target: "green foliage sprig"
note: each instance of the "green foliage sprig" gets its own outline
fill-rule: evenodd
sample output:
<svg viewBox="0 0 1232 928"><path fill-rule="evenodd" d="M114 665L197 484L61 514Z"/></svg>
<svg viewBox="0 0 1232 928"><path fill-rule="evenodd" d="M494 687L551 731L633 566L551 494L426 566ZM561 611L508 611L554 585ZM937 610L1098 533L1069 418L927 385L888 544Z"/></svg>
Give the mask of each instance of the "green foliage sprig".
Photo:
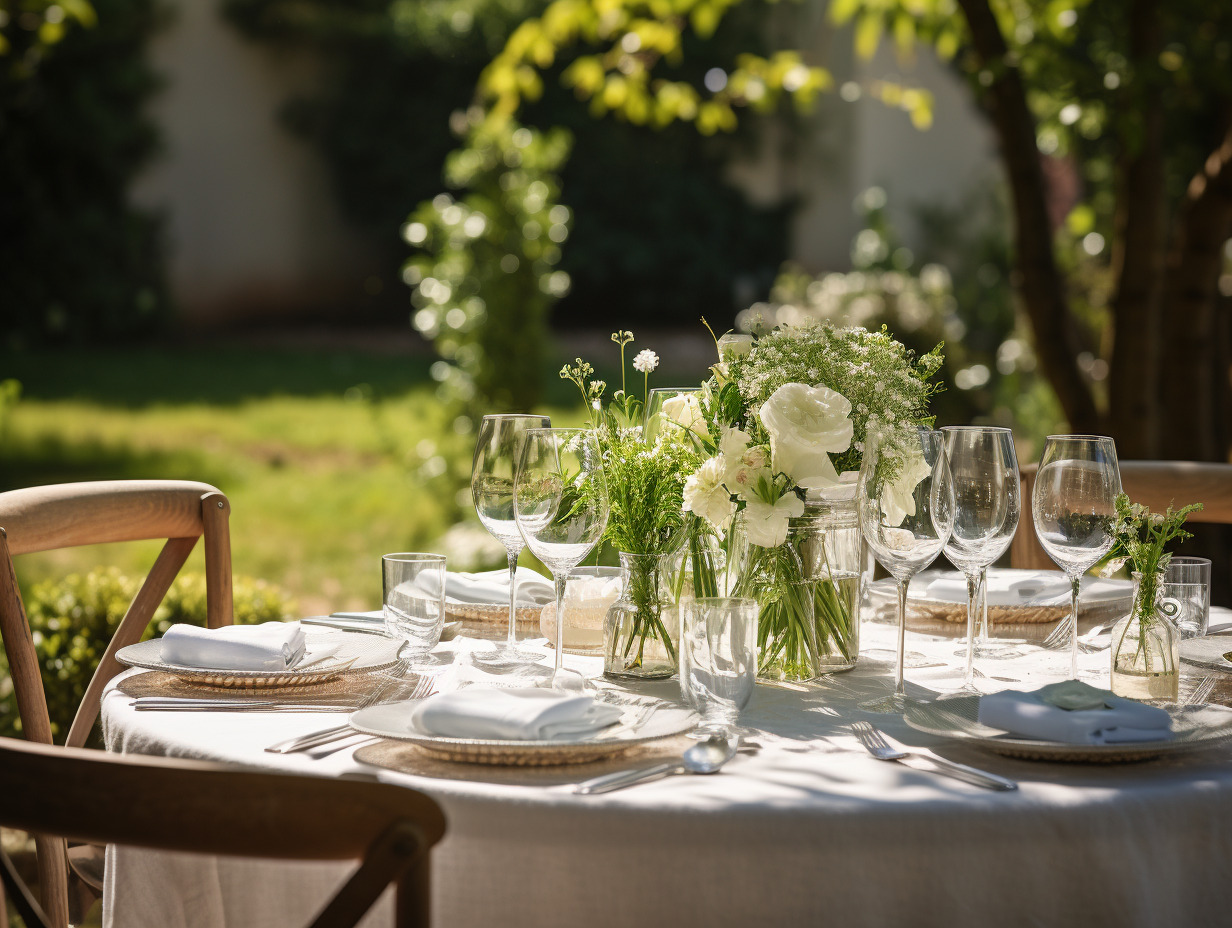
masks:
<svg viewBox="0 0 1232 928"><path fill-rule="evenodd" d="M606 382L592 379L593 367L581 358L561 369L560 377L575 384L581 394L600 444L610 508L604 539L620 552L657 555L674 552L683 541L688 522L682 507L684 485L689 474L700 464L700 454L683 429L667 426L657 434L654 442L646 442L641 424L648 394L648 379L658 361L640 363L644 390L641 399L625 390L625 349L633 340L633 332L621 329L610 337L620 350L622 387L605 403Z"/></svg>
<svg viewBox="0 0 1232 928"><path fill-rule="evenodd" d="M1115 500L1116 515L1110 530L1115 542L1109 557L1109 565L1124 565L1139 575L1138 594L1135 603L1139 619L1145 622L1153 617L1159 584L1173 555L1166 548L1170 543L1183 541L1193 536L1182 527L1190 514L1203 509L1202 503L1194 503L1175 511L1170 506L1163 514L1151 512L1146 506L1132 503L1128 495L1122 493Z"/></svg>

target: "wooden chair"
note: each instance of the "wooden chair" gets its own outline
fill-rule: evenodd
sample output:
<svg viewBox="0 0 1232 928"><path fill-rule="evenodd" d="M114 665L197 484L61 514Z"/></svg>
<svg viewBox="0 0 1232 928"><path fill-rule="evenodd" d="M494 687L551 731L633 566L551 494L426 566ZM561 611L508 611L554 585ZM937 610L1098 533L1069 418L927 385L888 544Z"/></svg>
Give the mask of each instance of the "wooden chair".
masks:
<svg viewBox="0 0 1232 928"><path fill-rule="evenodd" d="M1170 506L1177 507L1193 502L1202 502L1205 509L1190 516L1190 521L1200 523L1232 524L1232 464L1161 461L1121 461L1120 468L1123 491L1135 502L1143 504L1155 511L1162 511ZM1021 468L1022 512L1017 531L1010 548L1011 566L1032 569L1050 569L1056 567L1038 542L1031 516L1031 495L1038 466L1033 464Z"/></svg>
<svg viewBox="0 0 1232 928"><path fill-rule="evenodd" d="M64 742L69 747L83 746L97 718L104 687L122 668L115 658L116 650L139 641L153 614L200 537L204 536L208 625L215 628L232 622L231 560L228 523L230 507L225 495L208 484L183 481L109 481L43 486L0 493L0 628L25 739L47 745L53 742L46 697L31 632L16 580L12 556L81 545L153 539L168 539L105 652L83 698ZM44 908L55 925L67 925L69 873L65 840L35 836ZM84 880L98 889L98 880L87 875Z"/></svg>
<svg viewBox="0 0 1232 928"><path fill-rule="evenodd" d="M427 796L406 788L366 781L256 772L199 761L123 756L0 738L0 825L101 842L165 850L292 860L362 860L360 866L310 925L314 928L354 927L392 882L396 887L397 928L427 928L429 922L430 850L444 835L445 823L441 809ZM7 858L0 850L3 880L28 927L54 928Z"/></svg>

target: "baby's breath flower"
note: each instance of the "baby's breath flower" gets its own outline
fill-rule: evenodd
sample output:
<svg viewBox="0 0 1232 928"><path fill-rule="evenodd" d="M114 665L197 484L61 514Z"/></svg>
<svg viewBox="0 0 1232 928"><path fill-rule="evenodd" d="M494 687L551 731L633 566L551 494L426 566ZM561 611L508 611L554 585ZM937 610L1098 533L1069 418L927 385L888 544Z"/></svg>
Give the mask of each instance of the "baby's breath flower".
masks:
<svg viewBox="0 0 1232 928"><path fill-rule="evenodd" d="M632 363L635 370L644 374L648 374L656 369L659 363L659 359L656 353L649 349L642 349L635 357Z"/></svg>

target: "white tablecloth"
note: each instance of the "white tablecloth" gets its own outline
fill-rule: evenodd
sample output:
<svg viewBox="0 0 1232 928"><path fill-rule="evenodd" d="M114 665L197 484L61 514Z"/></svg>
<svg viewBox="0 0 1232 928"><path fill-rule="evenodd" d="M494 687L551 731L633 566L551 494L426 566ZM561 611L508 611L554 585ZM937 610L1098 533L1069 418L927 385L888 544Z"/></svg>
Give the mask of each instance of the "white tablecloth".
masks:
<svg viewBox="0 0 1232 928"><path fill-rule="evenodd" d="M348 750L323 760L263 753L264 745L337 722L337 714L136 713L113 687L102 703L106 743L114 751L212 759L327 776L362 775L414 787L434 796L446 813L449 831L434 855L434 924L451 928L741 925L1200 926L1232 923L1232 749L1221 748L1128 766L1073 766L1006 759L919 733L892 717L866 715L853 707L887 682L893 628L866 622L861 665L829 686L792 690L759 686L742 720L754 733L747 748L715 777L676 777L601 796L575 797L559 767L526 786L527 774L475 766L427 778L358 764ZM113 848L107 874L105 923L125 928L305 925L342 880L346 867L210 859ZM849 722L866 717L899 739L1019 780L1018 792L997 793L869 757L847 731ZM1069 654L1030 648L1018 659L980 662L983 688L1032 687L1067 675ZM947 667L909 670L908 679L937 690L958 686L956 642L912 634L908 648L947 661ZM674 698L675 681L634 687L639 691ZM1106 651L1080 658L1086 671L1106 670ZM390 924L388 905L365 920L365 927ZM597 674L596 660L570 657L570 664Z"/></svg>

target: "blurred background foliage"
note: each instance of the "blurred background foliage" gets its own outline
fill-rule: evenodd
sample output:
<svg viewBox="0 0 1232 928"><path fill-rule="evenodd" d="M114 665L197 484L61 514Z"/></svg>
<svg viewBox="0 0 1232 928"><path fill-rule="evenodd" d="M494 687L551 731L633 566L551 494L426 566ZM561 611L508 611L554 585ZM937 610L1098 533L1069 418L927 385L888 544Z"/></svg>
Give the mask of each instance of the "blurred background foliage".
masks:
<svg viewBox="0 0 1232 928"><path fill-rule="evenodd" d="M51 3L25 1L0 4L0 33L4 39L0 64L0 294L0 331L11 345L38 342L84 342L151 331L168 309L158 217L129 202L129 186L158 150L158 130L142 109L159 85L146 57L146 45L160 18L158 0L100 0Z"/></svg>
<svg viewBox="0 0 1232 928"><path fill-rule="evenodd" d="M381 243L391 314L405 320L405 291L398 286L407 249L397 234L415 203L430 203L441 191L441 167L450 151L469 138L486 162L499 147L502 159L515 159L523 149L511 144L515 129L565 128L571 134L572 158L538 166L538 180L559 191L573 218L570 240L558 263L572 284L550 319L558 327L585 325L600 317L673 324L692 322L699 304L730 315L768 288L787 251L787 209L757 209L722 179L733 145L748 144L751 137L707 141L683 126L663 132L593 120L558 79L571 63L562 57L537 102L520 113L521 125L475 135L475 87L482 71L524 22L544 8L543 0L440 0L428 3L382 0L225 0L226 13L246 33L267 43L315 49L327 63L315 90L288 102L283 114L289 125L325 153L339 200L347 215ZM761 45L760 12L751 6L728 20L709 43L728 52ZM447 194L460 199L468 185L493 181L452 160L446 170ZM519 206L511 215L484 214L490 230L524 228ZM488 305L487 320L521 311L514 302ZM467 340L465 331L439 341L448 353ZM694 80L702 81L701 65L687 56L683 66ZM508 253L518 256L535 245L510 241Z"/></svg>

